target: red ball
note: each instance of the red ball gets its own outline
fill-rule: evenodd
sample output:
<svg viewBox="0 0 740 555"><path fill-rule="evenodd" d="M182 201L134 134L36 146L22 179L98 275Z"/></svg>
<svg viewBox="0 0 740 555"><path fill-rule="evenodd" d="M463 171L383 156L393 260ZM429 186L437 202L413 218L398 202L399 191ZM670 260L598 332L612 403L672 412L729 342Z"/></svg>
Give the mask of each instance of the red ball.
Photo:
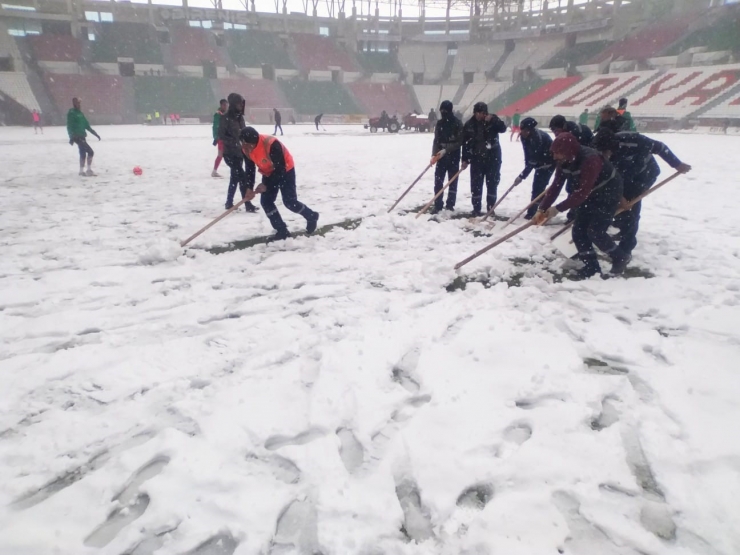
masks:
<svg viewBox="0 0 740 555"><path fill-rule="evenodd" d="M133 168L133 173L138 176L142 175L143 171L141 167L137 166Z"/></svg>

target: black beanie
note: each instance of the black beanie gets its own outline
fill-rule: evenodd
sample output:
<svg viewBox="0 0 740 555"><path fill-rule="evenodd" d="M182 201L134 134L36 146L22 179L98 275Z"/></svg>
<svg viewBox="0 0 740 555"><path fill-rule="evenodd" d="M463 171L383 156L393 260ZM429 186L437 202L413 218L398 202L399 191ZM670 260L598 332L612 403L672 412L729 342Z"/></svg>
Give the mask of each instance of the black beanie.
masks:
<svg viewBox="0 0 740 555"><path fill-rule="evenodd" d="M440 105L440 111L446 111L452 113L453 109L453 105L451 101L447 100L444 100Z"/></svg>
<svg viewBox="0 0 740 555"><path fill-rule="evenodd" d="M521 129L525 129L530 130L535 128L538 124L538 123L535 119L531 117L527 117L522 120L520 124Z"/></svg>
<svg viewBox="0 0 740 555"><path fill-rule="evenodd" d="M240 137L243 142L249 144L257 144L259 140L259 134L255 128L251 127L246 127L240 132Z"/></svg>

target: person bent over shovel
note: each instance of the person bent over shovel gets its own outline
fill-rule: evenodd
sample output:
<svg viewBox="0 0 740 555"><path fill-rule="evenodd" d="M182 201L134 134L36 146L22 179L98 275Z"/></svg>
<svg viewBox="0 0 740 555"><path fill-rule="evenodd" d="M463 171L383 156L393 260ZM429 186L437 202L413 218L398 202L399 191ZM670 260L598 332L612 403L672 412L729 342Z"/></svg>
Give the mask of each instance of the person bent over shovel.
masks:
<svg viewBox="0 0 740 555"><path fill-rule="evenodd" d="M283 220L275 203L279 191L282 195L283 203L288 209L303 216L307 223L306 230L309 235L316 230L319 214L298 201L296 187L296 177L294 159L286 147L277 139L273 136L259 134L253 127L245 127L241 132L242 149L248 170L251 166L252 171L246 174L254 176L254 167L262 176L262 183L252 192L253 183L249 183L245 196L253 198L257 193L261 193L261 205L275 230L274 239L280 240L290 237L287 226Z"/></svg>
<svg viewBox="0 0 740 555"><path fill-rule="evenodd" d="M594 149L581 146L576 137L569 133L563 133L554 140L551 149L552 155L557 167L553 183L544 196L538 211L532 221L537 225L542 225L559 213L576 207L575 221L572 230L573 241L578 251L578 257L585 265L579 272L579 277L586 278L602 273L594 246L611 257L612 265L611 274L623 274L630 257L617 245L607 232L622 199L623 189L622 179L610 162ZM552 207L568 177L573 185L572 191L564 201Z"/></svg>

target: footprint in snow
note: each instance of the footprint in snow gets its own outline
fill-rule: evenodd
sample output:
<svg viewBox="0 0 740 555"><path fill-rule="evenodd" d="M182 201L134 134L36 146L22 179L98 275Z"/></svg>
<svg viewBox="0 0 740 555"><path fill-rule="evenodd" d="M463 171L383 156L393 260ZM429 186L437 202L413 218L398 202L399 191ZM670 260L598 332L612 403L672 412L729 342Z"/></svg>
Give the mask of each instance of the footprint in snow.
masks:
<svg viewBox="0 0 740 555"><path fill-rule="evenodd" d="M601 412L591 422L591 428L596 431L600 431L609 427L619 421L619 410L616 404L616 399L609 396L603 398Z"/></svg>
<svg viewBox="0 0 740 555"><path fill-rule="evenodd" d="M297 465L287 458L274 454L262 457L249 453L246 457L248 463L256 463L262 465L266 465L268 469L275 478L280 481L287 484L295 484L299 482L301 477L301 472Z"/></svg>
<svg viewBox="0 0 740 555"><path fill-rule="evenodd" d="M416 369L421 355L420 349L414 348L406 353L396 365L392 368L392 379L411 393L417 393L420 389L420 385L419 381L415 376Z"/></svg>
<svg viewBox="0 0 740 555"><path fill-rule="evenodd" d="M276 450L289 445L303 445L324 437L326 433L325 431L319 428L311 428L293 436L273 435L266 440L264 445L267 450Z"/></svg>
<svg viewBox="0 0 740 555"><path fill-rule="evenodd" d="M361 444L354 434L351 429L345 428L340 428L335 432L340 441L340 449L339 451L341 459L347 471L351 474L361 467L364 461L364 450Z"/></svg>
<svg viewBox="0 0 740 555"><path fill-rule="evenodd" d="M314 503L309 499L295 499L280 514L277 521L275 535L269 550L269 555L290 555L297 554L315 555L320 554L318 538L317 512Z"/></svg>
<svg viewBox="0 0 740 555"><path fill-rule="evenodd" d="M208 539L183 555L232 555L240 543L228 532L221 532Z"/></svg>
<svg viewBox="0 0 740 555"><path fill-rule="evenodd" d="M526 410L531 410L539 407L553 401L560 401L562 402L566 400L566 395L562 393L551 393L535 397L527 398L522 398L515 401L515 405L519 408Z"/></svg>
<svg viewBox="0 0 740 555"><path fill-rule="evenodd" d="M510 456L515 452L527 441L532 437L532 429L530 425L524 422L516 422L507 427L502 434L503 442L495 447L495 456L502 459Z"/></svg>
<svg viewBox="0 0 740 555"><path fill-rule="evenodd" d="M152 555L164 546L166 536L177 529L178 525L172 526L168 526L145 537L123 553L120 555Z"/></svg>
<svg viewBox="0 0 740 555"><path fill-rule="evenodd" d="M147 463L135 472L121 491L113 497L112 501L117 501L125 506L133 500L141 485L145 482L160 474L170 461L170 458L166 456L158 456Z"/></svg>
<svg viewBox="0 0 740 555"><path fill-rule="evenodd" d="M457 497L456 505L460 507L478 510L482 510L494 497L494 489L492 485L488 483L479 483L468 487Z"/></svg>
<svg viewBox="0 0 740 555"><path fill-rule="evenodd" d="M410 541L421 542L433 538L434 534L428 509L423 505L420 490L416 482L411 477L404 477L396 480L396 494L403 512L404 518L403 525L401 531Z"/></svg>
<svg viewBox="0 0 740 555"><path fill-rule="evenodd" d="M139 494L132 503L124 507L120 507L113 510L108 516L105 522L96 528L84 541L84 545L91 547L102 548L109 544L117 535L120 531L143 515L147 508L150 502L149 496L145 494Z"/></svg>

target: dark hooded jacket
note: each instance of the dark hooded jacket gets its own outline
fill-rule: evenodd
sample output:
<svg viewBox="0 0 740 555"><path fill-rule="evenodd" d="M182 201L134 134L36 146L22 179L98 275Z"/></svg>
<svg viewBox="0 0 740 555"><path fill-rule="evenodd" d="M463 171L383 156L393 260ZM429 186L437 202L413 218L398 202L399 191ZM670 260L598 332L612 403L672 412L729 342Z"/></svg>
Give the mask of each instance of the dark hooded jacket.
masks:
<svg viewBox="0 0 740 555"><path fill-rule="evenodd" d="M242 96L236 93L230 93L227 98L229 105L227 111L220 119L218 133L218 138L223 141L224 156L242 156L240 134L241 130L246 127L245 121L243 115L243 106L244 100Z"/></svg>

